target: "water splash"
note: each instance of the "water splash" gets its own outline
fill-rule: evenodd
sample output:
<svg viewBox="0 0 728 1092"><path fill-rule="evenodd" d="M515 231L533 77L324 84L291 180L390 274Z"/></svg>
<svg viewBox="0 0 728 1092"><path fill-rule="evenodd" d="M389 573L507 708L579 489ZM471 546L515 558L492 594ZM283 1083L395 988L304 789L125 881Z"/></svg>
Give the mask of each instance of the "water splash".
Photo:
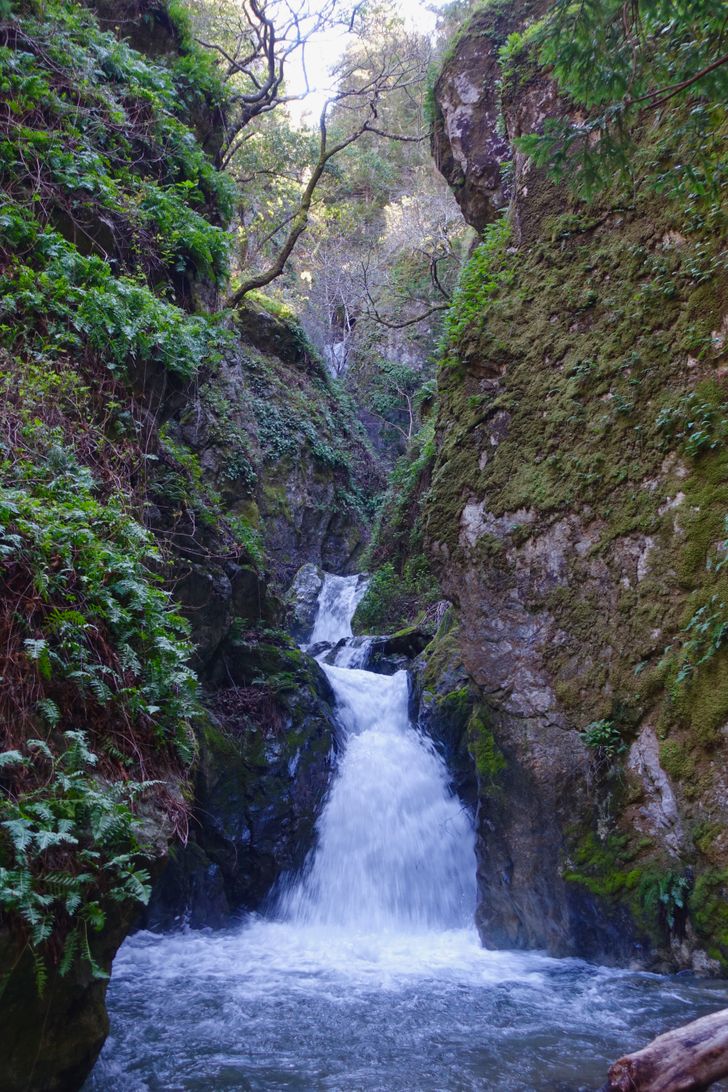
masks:
<svg viewBox="0 0 728 1092"><path fill-rule="evenodd" d="M303 875L283 897L276 920L253 917L235 929L156 935L142 932L127 940L116 959L108 997L112 1031L87 1086L87 1092L136 1092L287 1089L336 1092L483 1092L546 1092L602 1084L608 1061L643 1044L659 1032L725 1005L725 983L696 983L594 967L577 960L555 960L536 953L494 952L483 949L471 923L475 869L472 822L449 791L445 767L431 744L411 727L407 714L407 680L404 671L388 677L356 669L367 651L361 639L350 640L351 618L364 587L357 577L326 577L312 643L345 639L333 666L322 664L334 690L347 745L318 828L318 844Z"/></svg>
<svg viewBox="0 0 728 1092"><path fill-rule="evenodd" d="M464 927L472 920L475 902L474 836L471 818L449 789L446 768L431 743L411 727L408 712L408 679L404 670L387 677L362 670L323 666L337 698L337 707L348 736L330 796L318 826L319 843L302 881L283 897L283 915L300 923L344 925L354 929L409 932L425 929Z"/></svg>

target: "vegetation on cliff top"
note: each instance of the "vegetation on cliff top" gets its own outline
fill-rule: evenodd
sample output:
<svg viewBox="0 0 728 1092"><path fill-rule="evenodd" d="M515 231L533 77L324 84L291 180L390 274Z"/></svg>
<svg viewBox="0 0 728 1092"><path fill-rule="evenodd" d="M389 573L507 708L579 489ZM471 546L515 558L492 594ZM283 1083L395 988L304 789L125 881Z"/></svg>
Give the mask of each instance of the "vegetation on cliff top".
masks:
<svg viewBox="0 0 728 1092"><path fill-rule="evenodd" d="M567 101L588 111L586 117L547 117L542 132L528 134L516 143L540 165L547 165L557 179L567 179L587 196L612 184L615 172L636 187L649 180L659 192L676 194L685 202L700 198L719 203L728 170L725 148L725 102L728 97L728 56L725 51L725 12L711 0L636 2L626 6L619 0L589 0L575 5L569 0L557 0L543 17L522 33L512 35L503 50L506 71L523 45L535 50L540 64L548 67ZM652 164L644 162L644 135L649 129Z"/></svg>

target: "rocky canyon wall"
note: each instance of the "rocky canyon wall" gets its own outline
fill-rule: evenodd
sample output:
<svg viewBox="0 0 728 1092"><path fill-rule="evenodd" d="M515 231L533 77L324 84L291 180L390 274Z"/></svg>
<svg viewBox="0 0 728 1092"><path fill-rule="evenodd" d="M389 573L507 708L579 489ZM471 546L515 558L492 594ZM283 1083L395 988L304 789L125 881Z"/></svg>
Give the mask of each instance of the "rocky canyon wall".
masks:
<svg viewBox="0 0 728 1092"><path fill-rule="evenodd" d="M725 571L728 459L725 447L728 318L723 241L716 230L645 185L586 205L535 166L512 142L569 109L526 47L503 67L503 43L545 11L544 4L490 4L481 8L457 37L435 85L434 155L470 223L485 235L463 275L439 375L437 450L425 512L428 549L446 594L458 607L460 655L481 706L470 728L471 752L479 752L479 926L486 945L526 946L653 966L717 971L728 962L728 792L724 767L728 721L728 660L722 638L728 615Z"/></svg>

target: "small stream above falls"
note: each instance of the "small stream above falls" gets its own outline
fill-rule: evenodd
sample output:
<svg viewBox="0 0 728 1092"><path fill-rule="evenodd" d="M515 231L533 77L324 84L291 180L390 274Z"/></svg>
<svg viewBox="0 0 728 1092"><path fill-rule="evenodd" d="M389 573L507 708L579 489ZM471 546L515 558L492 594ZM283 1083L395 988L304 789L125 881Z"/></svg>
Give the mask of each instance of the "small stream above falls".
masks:
<svg viewBox="0 0 728 1092"><path fill-rule="evenodd" d="M483 950L471 921L476 900L473 819L451 791L446 767L433 745L409 723L407 672L384 676L361 669L367 644L351 637L351 618L364 587L358 577L326 577L310 646L347 639L324 669L334 691L345 740L340 760L317 830L317 845L300 876L291 881L268 916L254 916L225 931L185 930L163 935L141 932L126 941L116 959L108 997L112 1030L86 1092L170 1092L174 1090L331 1090L335 1092L443 1092L595 1089L603 1082L608 1062L662 1031L725 1005L725 984L620 971L531 953Z"/></svg>

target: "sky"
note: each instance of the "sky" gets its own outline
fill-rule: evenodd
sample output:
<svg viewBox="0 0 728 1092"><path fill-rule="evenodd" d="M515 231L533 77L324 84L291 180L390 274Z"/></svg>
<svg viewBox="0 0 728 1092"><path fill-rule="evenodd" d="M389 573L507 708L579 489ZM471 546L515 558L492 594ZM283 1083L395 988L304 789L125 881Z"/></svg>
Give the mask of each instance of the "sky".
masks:
<svg viewBox="0 0 728 1092"><path fill-rule="evenodd" d="M289 108L293 121L301 123L316 122L327 97L327 89L331 84L330 71L340 57L346 47L349 37L344 31L332 32L313 37L306 49L306 64L311 92L305 99L290 104ZM436 13L430 9L442 6L445 0L427 0L426 4L418 0L398 0L397 13L402 16L409 27L425 34L433 34L436 22ZM289 93L300 94L306 90L300 56L296 55L287 68L286 85Z"/></svg>

